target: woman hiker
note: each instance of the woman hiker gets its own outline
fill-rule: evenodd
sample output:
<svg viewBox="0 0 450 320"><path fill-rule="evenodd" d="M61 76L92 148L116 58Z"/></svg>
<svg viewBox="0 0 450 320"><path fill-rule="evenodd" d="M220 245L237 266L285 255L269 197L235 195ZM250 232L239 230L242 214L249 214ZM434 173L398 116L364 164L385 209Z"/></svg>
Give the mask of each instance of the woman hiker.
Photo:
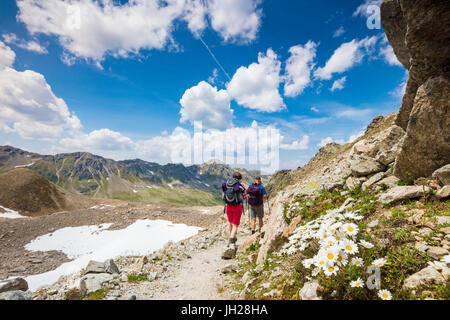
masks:
<svg viewBox="0 0 450 320"><path fill-rule="evenodd" d="M225 209L227 216L229 224L230 237L228 245L232 244L236 245L237 238L236 237L237 231L243 211L243 202L246 197L245 188L240 181L242 180L242 175L238 172L234 172L232 176L226 182L222 184L222 198L225 202Z"/></svg>

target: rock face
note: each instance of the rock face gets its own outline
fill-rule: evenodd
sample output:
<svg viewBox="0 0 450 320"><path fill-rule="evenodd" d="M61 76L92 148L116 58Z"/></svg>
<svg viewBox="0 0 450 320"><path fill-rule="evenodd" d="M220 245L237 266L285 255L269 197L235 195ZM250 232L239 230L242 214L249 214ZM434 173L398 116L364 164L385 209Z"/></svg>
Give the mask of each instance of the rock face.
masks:
<svg viewBox="0 0 450 320"><path fill-rule="evenodd" d="M419 88L416 95L413 108L410 114L410 118L405 139L403 143L394 168L395 175L405 178L411 175L416 178L429 176L437 169L447 164L450 160L450 81L446 78L440 77L430 79Z"/></svg>
<svg viewBox="0 0 450 320"><path fill-rule="evenodd" d="M31 300L32 297L30 293L19 290L15 290L13 291L9 291L1 293L0 294L0 300Z"/></svg>
<svg viewBox="0 0 450 320"><path fill-rule="evenodd" d="M447 20L450 15L450 7L447 0L384 0L381 6L381 20L388 39L398 59L409 71L409 77L400 109L395 121L397 125L407 132L395 168L395 175L401 178L407 178L408 172L415 177L428 176L435 170L446 163L450 157L449 130L450 119L449 106L450 50L450 25Z"/></svg>
<svg viewBox="0 0 450 320"><path fill-rule="evenodd" d="M446 185L437 192L436 196L440 199L445 199L450 197L450 185Z"/></svg>
<svg viewBox="0 0 450 320"><path fill-rule="evenodd" d="M300 290L299 295L302 301L303 300L323 300L318 296L318 292L317 291L321 289L321 288L317 280L313 280L304 284L303 288Z"/></svg>

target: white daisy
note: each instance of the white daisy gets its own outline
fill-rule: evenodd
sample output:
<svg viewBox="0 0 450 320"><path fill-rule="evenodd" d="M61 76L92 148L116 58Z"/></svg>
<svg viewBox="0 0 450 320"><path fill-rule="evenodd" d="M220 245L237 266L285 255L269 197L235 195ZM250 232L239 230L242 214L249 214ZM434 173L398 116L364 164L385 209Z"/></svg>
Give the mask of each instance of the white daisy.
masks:
<svg viewBox="0 0 450 320"><path fill-rule="evenodd" d="M315 261L312 259L305 259L302 263L305 268L309 269L313 263Z"/></svg>
<svg viewBox="0 0 450 320"><path fill-rule="evenodd" d="M338 257L336 261L338 265L342 266L346 266L348 263L348 255L344 252L340 252Z"/></svg>
<svg viewBox="0 0 450 320"><path fill-rule="evenodd" d="M358 266L362 266L364 264L362 259L358 257L356 257L352 259L351 262L354 265Z"/></svg>
<svg viewBox="0 0 450 320"><path fill-rule="evenodd" d="M364 240L360 240L359 244L360 242L360 246L361 245L364 247L369 249L374 247L374 245L369 242L368 242Z"/></svg>
<svg viewBox="0 0 450 320"><path fill-rule="evenodd" d="M382 289L384 290L379 290L378 295L382 300L391 300L392 298L392 297L391 293L387 290L386 290Z"/></svg>
<svg viewBox="0 0 450 320"><path fill-rule="evenodd" d="M342 226L342 232L347 235L353 236L357 234L359 230L358 226L356 224L352 223L348 223Z"/></svg>
<svg viewBox="0 0 450 320"><path fill-rule="evenodd" d="M352 287L364 287L364 283L362 279L360 278L359 278L356 280L351 282L350 285Z"/></svg>
<svg viewBox="0 0 450 320"><path fill-rule="evenodd" d="M326 276L328 276L335 275L339 269L339 267L338 266L328 265L325 269L324 267L324 272Z"/></svg>
<svg viewBox="0 0 450 320"><path fill-rule="evenodd" d="M376 266L380 267L384 266L387 262L387 260L383 258L379 258L381 259L378 259L374 261L373 262L372 264Z"/></svg>
<svg viewBox="0 0 450 320"><path fill-rule="evenodd" d="M325 250L324 251L323 255L327 262L332 263L336 261L338 257L338 251L334 248L329 248Z"/></svg>
<svg viewBox="0 0 450 320"><path fill-rule="evenodd" d="M346 253L350 254L354 254L358 252L358 248L355 242L351 240L347 239L346 239L341 242L341 246Z"/></svg>
<svg viewBox="0 0 450 320"><path fill-rule="evenodd" d="M320 272L320 268L315 268L312 272L312 276L317 276L319 273Z"/></svg>

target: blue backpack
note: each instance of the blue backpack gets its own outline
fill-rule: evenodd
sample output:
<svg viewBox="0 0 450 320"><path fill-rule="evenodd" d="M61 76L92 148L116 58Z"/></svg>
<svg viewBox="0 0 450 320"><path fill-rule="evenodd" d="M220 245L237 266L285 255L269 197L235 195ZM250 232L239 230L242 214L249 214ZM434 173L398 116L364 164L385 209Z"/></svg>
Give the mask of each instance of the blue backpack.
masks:
<svg viewBox="0 0 450 320"><path fill-rule="evenodd" d="M262 204L263 204L263 198L262 189L257 185L251 184L247 190L248 200L248 204L252 205L253 206L258 206Z"/></svg>

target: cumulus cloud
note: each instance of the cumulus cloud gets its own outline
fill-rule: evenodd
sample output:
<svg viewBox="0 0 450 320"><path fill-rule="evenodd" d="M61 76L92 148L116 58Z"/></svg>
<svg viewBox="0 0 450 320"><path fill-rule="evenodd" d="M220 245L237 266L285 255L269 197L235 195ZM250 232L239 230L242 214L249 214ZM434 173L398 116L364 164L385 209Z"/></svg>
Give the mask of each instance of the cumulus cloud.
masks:
<svg viewBox="0 0 450 320"><path fill-rule="evenodd" d="M81 128L81 124L78 118L70 112L64 100L55 96L50 86L46 81L42 74L29 70L21 72L11 68L14 61L15 54L12 50L0 41L0 130L7 132L15 132L23 138L34 139L54 139L60 137L64 130L73 131Z"/></svg>
<svg viewBox="0 0 450 320"><path fill-rule="evenodd" d="M246 43L254 40L260 26L262 13L261 9L258 9L258 5L263 1L259 0L210 0L208 3L208 9L212 28L220 34L225 41L235 40Z"/></svg>
<svg viewBox="0 0 450 320"><path fill-rule="evenodd" d="M343 77L337 80L335 80L330 90L333 92L336 90L342 90L344 87L346 80L346 76Z"/></svg>
<svg viewBox="0 0 450 320"><path fill-rule="evenodd" d="M17 5L19 9L18 20L24 23L28 31L33 35L39 33L56 36L65 50L64 61L69 61L67 55L97 62L101 62L107 54L116 57L127 57L139 54L140 50L145 49L149 50L154 49L161 50L176 46L172 34L177 21L186 21L190 31L197 37L208 26L207 15L211 23L211 27L220 34L225 41L236 41L249 42L255 39L260 25L261 10L257 8L260 0L168 0L164 1L154 0L136 0L121 4L111 0L74 0L70 1L58 0L18 0Z"/></svg>
<svg viewBox="0 0 450 320"><path fill-rule="evenodd" d="M388 64L392 66L404 66L398 61L397 57L394 52L392 47L389 42L386 36L387 35L384 35L381 42L381 45L379 53L382 58L383 56L384 61Z"/></svg>
<svg viewBox="0 0 450 320"><path fill-rule="evenodd" d="M336 113L337 117L342 117L352 119L365 119L371 116L372 115L374 110L369 108L367 109L348 108L340 110Z"/></svg>
<svg viewBox="0 0 450 320"><path fill-rule="evenodd" d="M135 146L133 141L129 138L124 136L118 132L113 131L109 129L102 129L98 130L94 130L88 134L81 134L73 138L65 138L60 140L61 145L68 148L72 150L77 150L81 151L90 150L106 150L110 151L125 150L132 150Z"/></svg>
<svg viewBox="0 0 450 320"><path fill-rule="evenodd" d="M285 96L294 97L302 93L305 88L310 84L311 80L310 74L315 65L314 60L316 56L316 50L317 44L312 41L308 41L304 46L300 45L294 46L289 49L290 56L286 62L286 70L284 78L285 82L284 91Z"/></svg>
<svg viewBox="0 0 450 320"><path fill-rule="evenodd" d="M225 129L232 126L233 112L230 107L230 98L226 90L218 90L207 82L201 81L198 85L186 90L180 101L182 107L180 112L181 116L180 122L182 123L188 121L192 123L195 121L201 121L205 129Z"/></svg>
<svg viewBox="0 0 450 320"><path fill-rule="evenodd" d="M373 36L371 37L367 37L359 41L355 39L349 42L343 43L340 47L336 49L332 56L329 58L324 67L317 68L314 73L315 78L323 80L328 80L332 78L333 74L338 73L343 73L362 61L362 60L366 54L371 54L374 47L378 40L378 36Z"/></svg>
<svg viewBox="0 0 450 320"><path fill-rule="evenodd" d="M20 48L40 54L46 54L48 53L47 49L37 42L37 41L33 40L27 41L23 39L19 39L15 34L11 33L9 34L4 34L3 37L5 43L14 45Z"/></svg>
<svg viewBox="0 0 450 320"><path fill-rule="evenodd" d="M282 149L289 150L304 150L308 149L309 137L308 135L304 135L300 141L297 140L295 141L290 144L281 144L280 148Z"/></svg>
<svg viewBox="0 0 450 320"><path fill-rule="evenodd" d="M228 92L232 98L236 100L238 104L251 109L264 112L276 112L285 109L286 107L279 93L281 63L273 50L269 48L266 53L259 53L257 63L253 63L247 67L241 66L235 73L231 80L227 85Z"/></svg>

